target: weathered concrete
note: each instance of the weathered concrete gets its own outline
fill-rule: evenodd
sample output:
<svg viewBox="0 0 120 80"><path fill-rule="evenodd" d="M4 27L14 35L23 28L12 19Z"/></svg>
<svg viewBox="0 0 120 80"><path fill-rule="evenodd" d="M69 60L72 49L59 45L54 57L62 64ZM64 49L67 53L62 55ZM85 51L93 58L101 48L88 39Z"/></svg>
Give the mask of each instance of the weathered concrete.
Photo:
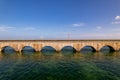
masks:
<svg viewBox="0 0 120 80"><path fill-rule="evenodd" d="M98 51L104 46L110 46L114 48L115 50L119 50L120 46L120 40L0 40L0 50L1 52L3 48L4 49L5 46L9 46L13 48L17 51L20 52L25 46L29 46L33 47L36 51L40 51L43 47L48 46L50 46L56 49L56 51L60 51L63 47L67 46L71 46L73 47L78 51L82 50L80 49L86 46L93 46L91 47L95 48L96 51Z"/></svg>

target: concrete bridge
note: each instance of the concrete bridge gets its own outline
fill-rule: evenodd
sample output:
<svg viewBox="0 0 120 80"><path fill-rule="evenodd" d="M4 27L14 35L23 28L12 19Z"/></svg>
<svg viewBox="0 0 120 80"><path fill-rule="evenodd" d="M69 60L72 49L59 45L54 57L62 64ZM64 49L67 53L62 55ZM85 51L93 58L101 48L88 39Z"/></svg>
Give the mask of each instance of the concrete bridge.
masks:
<svg viewBox="0 0 120 80"><path fill-rule="evenodd" d="M9 46L15 49L15 51L19 52L23 51L22 50L25 46L29 46L33 48L37 51L43 50L41 49L46 46L50 46L52 47L57 51L61 51L62 48L66 46L70 46L74 48L75 49L77 50L75 51L80 51L83 47L87 46L91 46L93 48L97 51L99 51L102 47L107 46L114 49L114 50L118 51L120 48L120 40L0 40L0 51L2 51L5 47Z"/></svg>

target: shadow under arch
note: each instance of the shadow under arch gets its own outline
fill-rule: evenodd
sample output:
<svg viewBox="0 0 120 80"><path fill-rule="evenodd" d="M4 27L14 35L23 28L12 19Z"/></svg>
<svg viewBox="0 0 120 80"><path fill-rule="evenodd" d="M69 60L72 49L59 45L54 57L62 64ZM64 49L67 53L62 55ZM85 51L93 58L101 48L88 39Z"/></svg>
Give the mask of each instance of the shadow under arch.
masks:
<svg viewBox="0 0 120 80"><path fill-rule="evenodd" d="M15 49L13 47L9 46L5 46L1 48L3 49L0 51L4 54L12 54L16 53Z"/></svg>
<svg viewBox="0 0 120 80"><path fill-rule="evenodd" d="M41 50L40 52L44 55L54 55L52 54L56 53L56 49L51 46L44 46Z"/></svg>
<svg viewBox="0 0 120 80"><path fill-rule="evenodd" d="M81 47L80 53L85 54L93 54L97 51L96 50L93 46L87 45L88 46L84 46L82 49Z"/></svg>
<svg viewBox="0 0 120 80"><path fill-rule="evenodd" d="M71 55L75 53L76 51L76 49L74 47L70 46L65 46L60 50L62 54L67 55Z"/></svg>
<svg viewBox="0 0 120 80"><path fill-rule="evenodd" d="M103 46L100 50L101 53L106 53L106 54L110 53L114 53L115 51L115 50L112 46L108 45Z"/></svg>
<svg viewBox="0 0 120 80"><path fill-rule="evenodd" d="M23 54L32 54L36 52L34 48L30 46L24 46L21 51Z"/></svg>

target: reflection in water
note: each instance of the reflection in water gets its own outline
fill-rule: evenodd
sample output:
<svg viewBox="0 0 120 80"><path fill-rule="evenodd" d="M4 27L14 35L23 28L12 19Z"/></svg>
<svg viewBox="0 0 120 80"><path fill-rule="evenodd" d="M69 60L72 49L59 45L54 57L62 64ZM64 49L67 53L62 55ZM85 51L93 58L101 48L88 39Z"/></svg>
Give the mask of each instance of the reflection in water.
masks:
<svg viewBox="0 0 120 80"><path fill-rule="evenodd" d="M106 56L111 56L115 53L113 52L102 52L100 53Z"/></svg>
<svg viewBox="0 0 120 80"><path fill-rule="evenodd" d="M94 52L83 52L79 53L82 54L84 56L92 56L96 53Z"/></svg>
<svg viewBox="0 0 120 80"><path fill-rule="evenodd" d="M28 56L36 54L35 52L22 52L20 53L24 56Z"/></svg>
<svg viewBox="0 0 120 80"><path fill-rule="evenodd" d="M20 53L17 53L11 56L2 54L0 54L0 80L120 80L120 54L117 52L113 53L113 55L111 56L105 56L104 54L95 52L97 53L86 56L86 54L79 53L69 54L69 56L67 56L61 53L55 53L52 55L51 56L47 55L43 55L43 53L34 53L34 54L30 56L24 55Z"/></svg>

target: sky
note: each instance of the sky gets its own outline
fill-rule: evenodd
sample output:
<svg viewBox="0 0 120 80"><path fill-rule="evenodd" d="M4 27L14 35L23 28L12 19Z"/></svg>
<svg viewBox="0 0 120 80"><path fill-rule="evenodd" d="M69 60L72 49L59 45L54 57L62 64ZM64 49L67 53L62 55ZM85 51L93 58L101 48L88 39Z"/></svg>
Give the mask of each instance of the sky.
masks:
<svg viewBox="0 0 120 80"><path fill-rule="evenodd" d="M48 39L80 39L78 40L85 39L120 39L120 0L0 0L0 40L7 40L5 39L12 40L18 39L23 40L27 40L32 39L36 40L43 39L41 40Z"/></svg>

